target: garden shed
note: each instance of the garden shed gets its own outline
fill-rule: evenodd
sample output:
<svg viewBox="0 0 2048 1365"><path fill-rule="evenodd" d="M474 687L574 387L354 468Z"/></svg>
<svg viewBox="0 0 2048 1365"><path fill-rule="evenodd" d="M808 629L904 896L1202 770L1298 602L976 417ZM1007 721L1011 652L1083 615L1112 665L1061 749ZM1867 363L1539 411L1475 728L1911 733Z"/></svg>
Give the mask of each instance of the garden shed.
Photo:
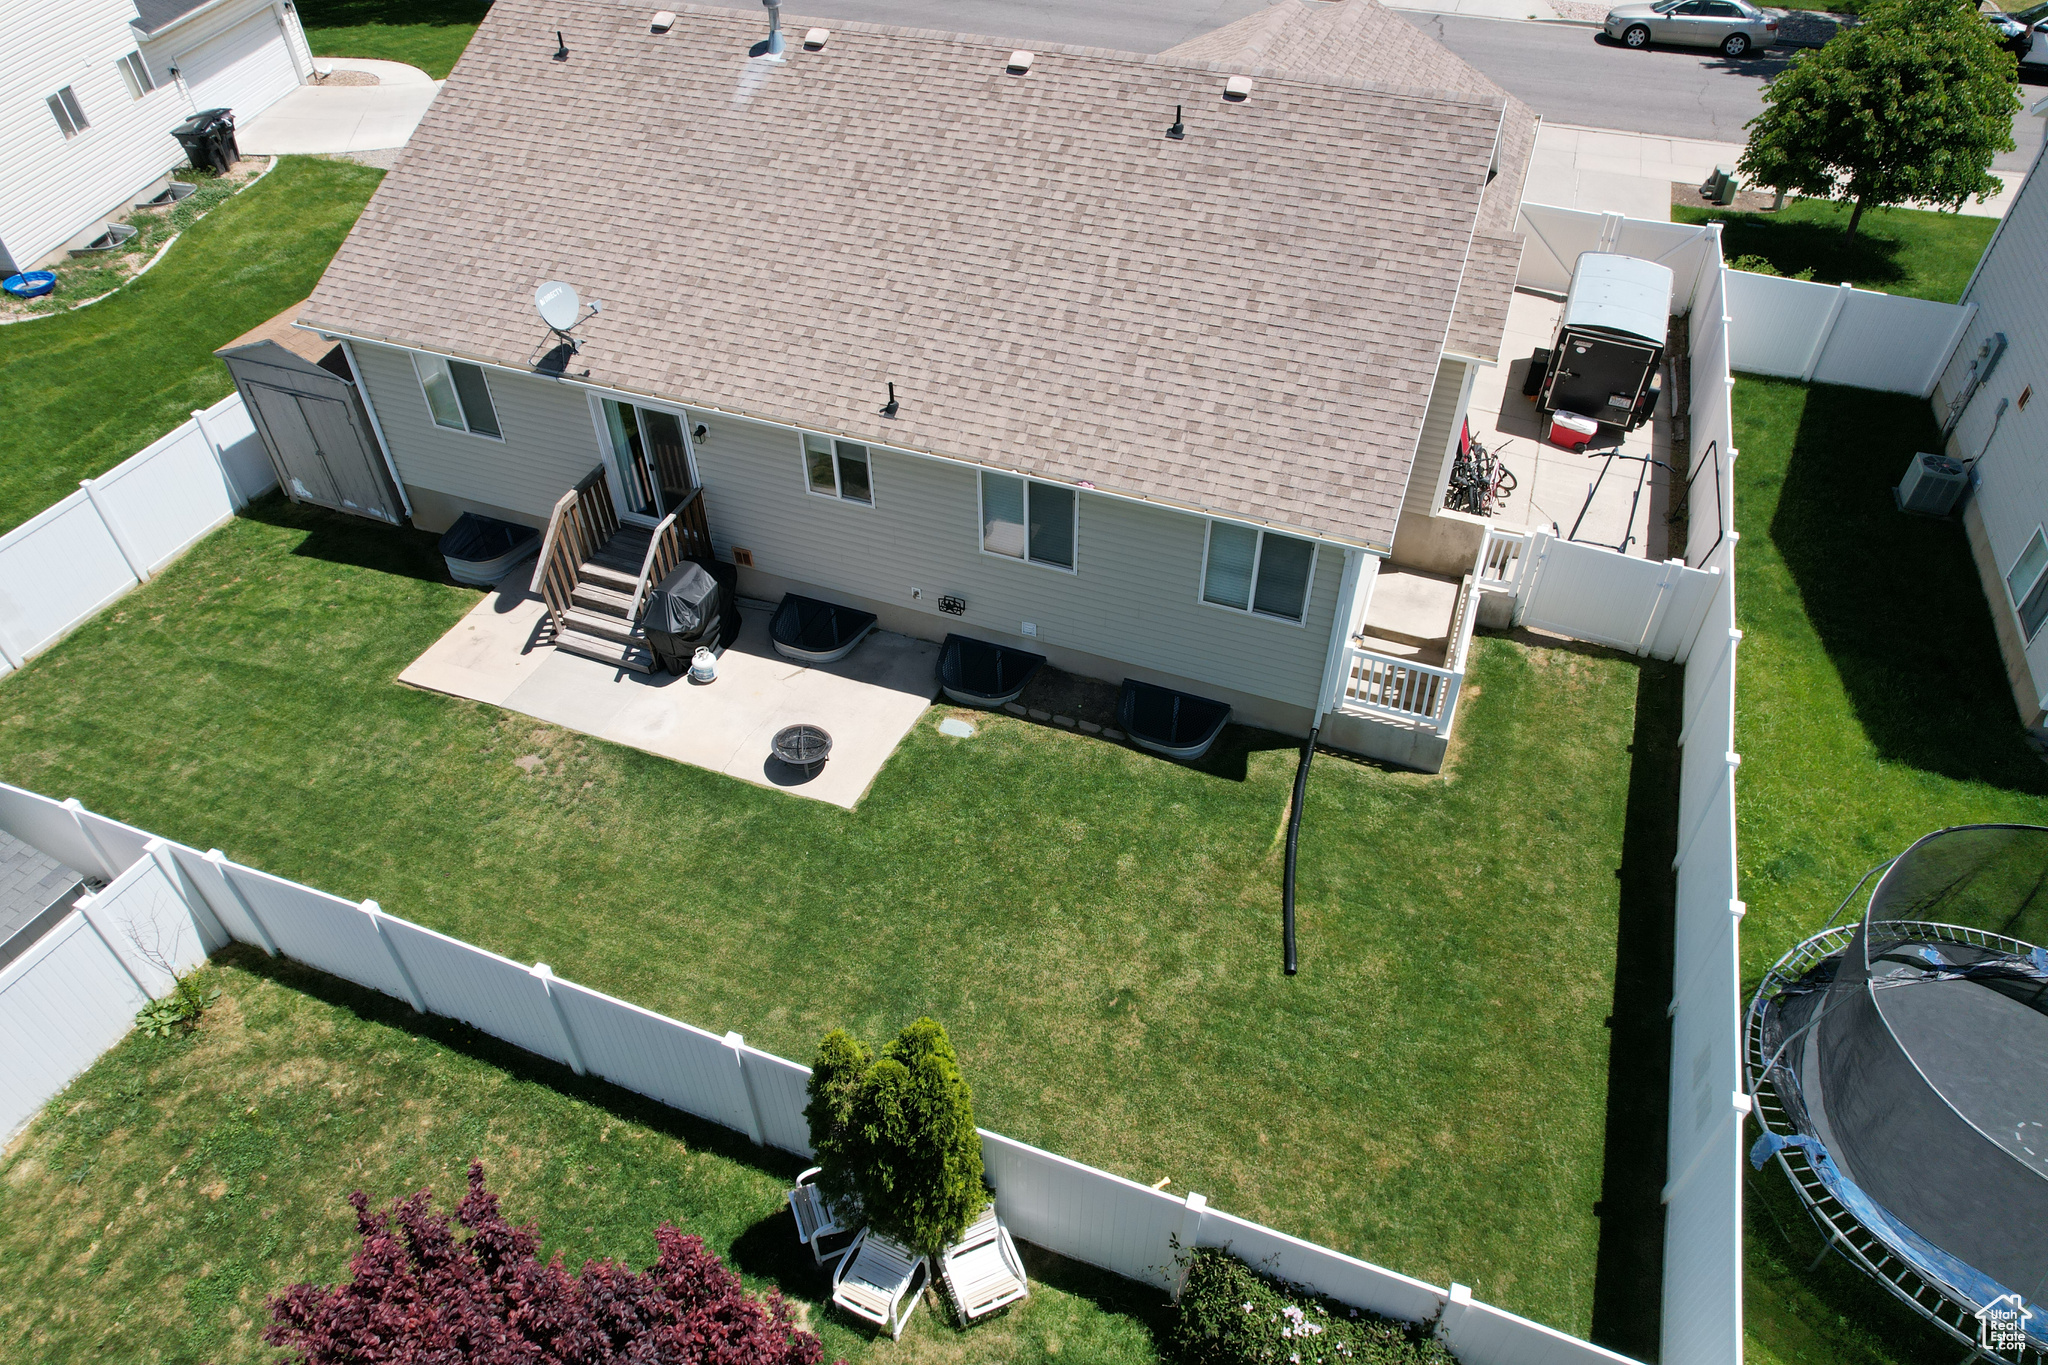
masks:
<svg viewBox="0 0 2048 1365"><path fill-rule="evenodd" d="M398 525L407 511L343 347L291 324L301 305L293 306L214 352L226 363L288 496L295 500Z"/></svg>

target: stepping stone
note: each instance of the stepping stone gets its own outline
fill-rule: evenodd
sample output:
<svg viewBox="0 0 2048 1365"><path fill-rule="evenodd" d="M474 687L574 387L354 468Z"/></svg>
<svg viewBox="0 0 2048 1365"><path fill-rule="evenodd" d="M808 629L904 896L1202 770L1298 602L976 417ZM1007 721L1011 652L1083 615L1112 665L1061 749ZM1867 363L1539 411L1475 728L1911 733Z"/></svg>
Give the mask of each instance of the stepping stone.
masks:
<svg viewBox="0 0 2048 1365"><path fill-rule="evenodd" d="M1071 729L1076 726L1076 720L1072 717L1061 715L1057 715L1053 717L1055 724Z"/></svg>
<svg viewBox="0 0 2048 1365"><path fill-rule="evenodd" d="M1003 710L1018 717L1026 717L1029 713L1026 707L1014 702L1005 704Z"/></svg>
<svg viewBox="0 0 2048 1365"><path fill-rule="evenodd" d="M951 737L964 738L972 737L977 731L971 723L961 719L949 717L941 721L938 727L940 733Z"/></svg>

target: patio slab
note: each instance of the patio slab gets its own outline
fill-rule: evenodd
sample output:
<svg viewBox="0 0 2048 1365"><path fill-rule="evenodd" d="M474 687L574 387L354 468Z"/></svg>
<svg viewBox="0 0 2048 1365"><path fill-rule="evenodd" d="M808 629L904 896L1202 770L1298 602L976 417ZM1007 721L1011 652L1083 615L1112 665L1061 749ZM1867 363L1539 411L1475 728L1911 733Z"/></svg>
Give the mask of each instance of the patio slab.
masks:
<svg viewBox="0 0 2048 1365"><path fill-rule="evenodd" d="M642 675L556 650L545 642L545 606L525 588L532 572L529 559L398 676L402 683L503 707L565 728L796 795L851 809L932 700L938 644L877 630L840 663L805 667L776 655L767 635L768 605L743 603L741 635L719 660L717 680L706 686L663 674ZM834 739L831 757L815 775L807 778L772 757L771 738L778 729L801 722L823 727Z"/></svg>

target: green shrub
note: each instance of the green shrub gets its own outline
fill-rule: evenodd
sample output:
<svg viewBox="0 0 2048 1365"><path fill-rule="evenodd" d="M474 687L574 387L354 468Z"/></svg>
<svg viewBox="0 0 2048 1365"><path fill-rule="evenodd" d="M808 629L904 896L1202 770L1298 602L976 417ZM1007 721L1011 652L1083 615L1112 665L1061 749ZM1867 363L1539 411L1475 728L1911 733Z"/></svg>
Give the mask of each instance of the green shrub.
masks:
<svg viewBox="0 0 2048 1365"><path fill-rule="evenodd" d="M1748 254L1735 257L1727 262L1730 268L1747 272L1776 277L1783 277L1784 273L1780 270L1768 259L1760 255ZM1789 278L1809 281L1815 278L1815 271L1813 267L1808 267Z"/></svg>
<svg viewBox="0 0 2048 1365"><path fill-rule="evenodd" d="M188 1034L197 1029L202 1015L221 995L219 988L205 989L198 983L196 971L173 973L174 987L169 994L144 1006L136 1015L136 1025L144 1035L165 1038Z"/></svg>
<svg viewBox="0 0 2048 1365"><path fill-rule="evenodd" d="M855 1200L873 1229L930 1255L957 1238L988 1204L970 1091L944 1029L934 1020L925 1017L905 1027L876 1060L861 1043L837 1029L823 1039L813 1069L806 1115L821 1172L820 1185L830 1198Z"/></svg>
<svg viewBox="0 0 2048 1365"><path fill-rule="evenodd" d="M1307 1289L1262 1274L1221 1249L1203 1248L1187 1256L1188 1272L1170 1332L1171 1346L1184 1365L1247 1365L1268 1362L1304 1365L1455 1365L1455 1357L1421 1325L1412 1325L1345 1305Z"/></svg>

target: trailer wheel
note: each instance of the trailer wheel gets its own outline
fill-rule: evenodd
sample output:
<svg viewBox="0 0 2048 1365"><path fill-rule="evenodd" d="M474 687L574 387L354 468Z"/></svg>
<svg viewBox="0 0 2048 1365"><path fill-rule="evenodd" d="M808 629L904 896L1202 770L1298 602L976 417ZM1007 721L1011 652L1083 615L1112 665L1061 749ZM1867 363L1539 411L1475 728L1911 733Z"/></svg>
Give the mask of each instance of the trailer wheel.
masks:
<svg viewBox="0 0 2048 1365"><path fill-rule="evenodd" d="M1628 27L1622 36L1623 43L1630 48L1639 49L1646 47L1650 39L1650 32L1646 26L1638 24Z"/></svg>

